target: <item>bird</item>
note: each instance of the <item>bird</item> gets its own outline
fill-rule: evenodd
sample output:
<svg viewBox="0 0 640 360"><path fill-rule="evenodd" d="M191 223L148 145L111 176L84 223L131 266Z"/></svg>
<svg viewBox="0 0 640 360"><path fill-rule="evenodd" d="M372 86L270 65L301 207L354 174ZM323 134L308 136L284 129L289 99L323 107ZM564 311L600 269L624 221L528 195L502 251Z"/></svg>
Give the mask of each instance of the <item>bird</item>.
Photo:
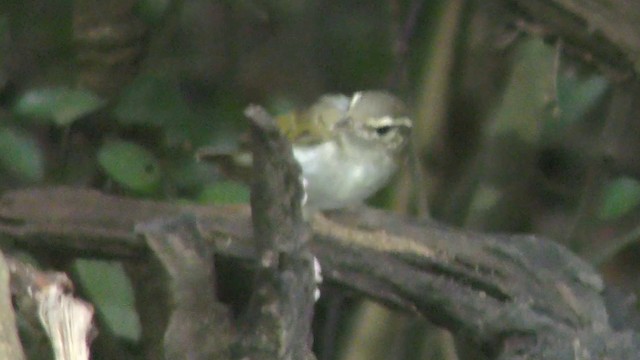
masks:
<svg viewBox="0 0 640 360"><path fill-rule="evenodd" d="M399 98L385 90L366 90L356 92L349 96L342 94L331 94L323 95L307 109L292 111L275 117L280 130L292 144L292 149L295 160L299 163L305 192L303 211L308 215L321 211L345 208L359 205L385 186L399 169L406 155L411 135L412 121L408 115L406 106ZM201 151L197 157L204 160L208 157L206 151Z"/></svg>
<svg viewBox="0 0 640 360"><path fill-rule="evenodd" d="M292 143L294 157L301 167L307 198L304 209L309 212L338 209L360 204L387 184L400 166L405 156L411 133L412 121L407 115L406 107L401 100L387 91L379 90L356 91L351 97L341 94L322 95L310 108L301 112L293 112L275 118L281 130Z"/></svg>

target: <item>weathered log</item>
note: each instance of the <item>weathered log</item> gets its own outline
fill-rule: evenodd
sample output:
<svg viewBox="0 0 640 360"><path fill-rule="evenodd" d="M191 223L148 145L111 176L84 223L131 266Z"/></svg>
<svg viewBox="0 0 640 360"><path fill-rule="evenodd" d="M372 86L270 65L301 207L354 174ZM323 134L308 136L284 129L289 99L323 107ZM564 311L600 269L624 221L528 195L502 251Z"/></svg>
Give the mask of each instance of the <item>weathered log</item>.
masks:
<svg viewBox="0 0 640 360"><path fill-rule="evenodd" d="M378 210L363 209L356 211L332 214L329 219L315 218L312 248L321 263L325 280L407 311L416 312L457 333L473 340L490 354L506 359L517 358L518 354L553 359L572 359L576 356L608 356L612 359L632 359L640 350L640 339L636 333L613 331L609 325L607 311L601 297L602 281L593 269L560 245L534 236L476 234L448 228L435 223L408 218ZM241 259L251 259L256 257L248 206L225 206L211 207L178 205L120 198L101 194L97 191L57 188L23 190L5 194L0 202L0 232L16 246L29 249L66 248L80 255L104 258L127 258L132 260L148 251L143 242L133 232L135 224L163 217L175 217L182 213L194 213L200 234L218 255Z"/></svg>

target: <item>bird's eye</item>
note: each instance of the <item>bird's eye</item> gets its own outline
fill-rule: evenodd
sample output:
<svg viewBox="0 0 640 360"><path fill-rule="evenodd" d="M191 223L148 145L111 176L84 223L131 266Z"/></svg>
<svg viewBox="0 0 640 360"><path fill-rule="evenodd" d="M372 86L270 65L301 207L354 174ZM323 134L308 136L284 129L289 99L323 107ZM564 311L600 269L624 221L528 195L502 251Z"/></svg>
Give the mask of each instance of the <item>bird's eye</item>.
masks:
<svg viewBox="0 0 640 360"><path fill-rule="evenodd" d="M393 128L390 126L383 126L376 128L376 133L380 136L382 136L388 133Z"/></svg>

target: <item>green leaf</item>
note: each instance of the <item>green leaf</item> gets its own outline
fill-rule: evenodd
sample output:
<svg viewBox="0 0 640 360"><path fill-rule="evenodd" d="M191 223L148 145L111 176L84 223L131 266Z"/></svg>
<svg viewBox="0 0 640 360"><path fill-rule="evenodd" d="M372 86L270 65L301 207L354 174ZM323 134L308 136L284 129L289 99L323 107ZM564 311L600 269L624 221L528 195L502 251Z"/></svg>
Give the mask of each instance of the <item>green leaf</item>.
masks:
<svg viewBox="0 0 640 360"><path fill-rule="evenodd" d="M98 152L98 159L99 163L108 175L117 182L128 189L138 192L145 193L151 193L156 191L160 183L161 174L158 160L154 155L143 147L137 144L120 140L113 140L105 143Z"/></svg>
<svg viewBox="0 0 640 360"><path fill-rule="evenodd" d="M102 317L115 334L134 341L139 339L141 331L139 320L135 307L135 301L132 286L120 262L89 260L78 259L74 265L80 281L84 286L92 301L105 316Z"/></svg>
<svg viewBox="0 0 640 360"><path fill-rule="evenodd" d="M640 204L640 182L630 177L622 177L615 179L605 186L603 197L603 203L600 209L599 216L601 220L612 220L620 217L628 213Z"/></svg>
<svg viewBox="0 0 640 360"><path fill-rule="evenodd" d="M86 90L76 89L72 89L64 87L57 87L53 88L44 88L29 90L20 97L15 105L14 110L16 114L24 116L48 120L53 120L57 125L66 126L72 123L82 117L100 108L106 104L106 101Z"/></svg>
<svg viewBox="0 0 640 360"><path fill-rule="evenodd" d="M0 164L13 175L25 181L33 182L37 182L42 180L44 176L44 164L42 151L34 139L28 135L9 128L0 128Z"/></svg>
<svg viewBox="0 0 640 360"><path fill-rule="evenodd" d="M560 76L558 80L557 89L558 106L560 111L560 122L564 124L572 123L581 119L584 115L607 90L609 83L605 77L600 75L595 75L587 77L581 77L575 74Z"/></svg>
<svg viewBox="0 0 640 360"><path fill-rule="evenodd" d="M250 194L248 187L240 183L231 181L219 181L214 184L206 186L199 196L198 201L202 203L213 204L228 204L247 203L249 202Z"/></svg>

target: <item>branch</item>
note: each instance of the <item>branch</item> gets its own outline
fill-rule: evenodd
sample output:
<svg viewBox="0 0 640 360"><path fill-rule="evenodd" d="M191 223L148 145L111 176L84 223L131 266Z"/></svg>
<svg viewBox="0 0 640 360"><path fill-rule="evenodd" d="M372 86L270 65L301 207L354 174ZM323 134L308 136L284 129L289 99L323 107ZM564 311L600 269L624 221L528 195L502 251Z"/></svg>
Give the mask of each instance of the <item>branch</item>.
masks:
<svg viewBox="0 0 640 360"><path fill-rule="evenodd" d="M10 270L4 255L0 252L0 341L0 358L5 359L25 360L25 355L18 336L18 332L16 326L16 318L12 302L12 296L10 288Z"/></svg>
<svg viewBox="0 0 640 360"><path fill-rule="evenodd" d="M495 0L523 20L522 24L524 29L546 37L561 38L566 49L588 62L594 62L607 70L613 70L613 75L618 78L623 78L640 74L640 3L636 1L620 0L542 0L538 1L518 0Z"/></svg>
<svg viewBox="0 0 640 360"><path fill-rule="evenodd" d="M137 226L136 232L144 236L150 248L160 261L169 275L173 307L164 336L164 359L218 360L230 359L229 350L233 340L232 335L231 316L226 306L217 299L213 254L199 233L194 217L186 215L166 220L162 219Z"/></svg>
<svg viewBox="0 0 640 360"><path fill-rule="evenodd" d="M253 173L255 177L252 187L251 196L252 217L255 244L258 256L258 271L252 298L244 315L245 319L239 341L239 358L256 359L315 359L310 346L315 284L313 268L313 257L308 247L311 234L302 217L302 202L303 192L299 167L293 157L291 146L277 128L274 120L260 106L250 106L244 113L251 121L251 136L253 151Z"/></svg>
<svg viewBox="0 0 640 360"><path fill-rule="evenodd" d="M94 310L92 305L74 297L71 293L73 285L66 275L62 273L40 271L32 266L11 258L6 259L11 276L11 289L18 302L26 307L22 312L29 311L34 313L29 316L37 317L51 343L55 360L89 360L89 345L95 335L92 320ZM4 328L8 323L3 323Z"/></svg>
<svg viewBox="0 0 640 360"><path fill-rule="evenodd" d="M435 223L421 221L377 210L364 209L359 211L334 214L328 219L316 218L313 225L314 237L311 245L322 266L325 280L407 311L416 312L459 334L470 338L494 356L502 355L504 359L515 358L515 354L527 354L534 358L572 359L576 351L595 356L607 356L611 359L629 359L640 350L638 334L612 331L600 293L602 286L601 279L590 266L556 243L532 236L483 235L451 229ZM218 255L234 258L257 259L253 243L248 208L235 206L197 207L125 199L100 194L94 191L59 189L7 192L0 201L0 233L12 236L16 245L26 248L56 248L60 243L61 229L65 230L63 235L82 233L84 238L65 244L87 255L107 257L142 255L146 250L132 234L135 221L145 221L155 212L159 217L186 212L195 213L200 234ZM115 234L108 242L116 252L107 255L95 239L103 239L106 234Z"/></svg>
<svg viewBox="0 0 640 360"><path fill-rule="evenodd" d="M174 307L164 339L165 358L178 358L186 356L191 359L230 359L229 349L233 348L234 358L253 359L314 359L309 343L314 302L315 282L313 268L313 257L308 249L311 233L301 214L303 189L300 183L300 170L292 155L290 144L282 137L273 120L262 108L254 106L247 109L246 114L252 121L252 143L254 147L254 172L257 176L252 191L253 234L258 234L247 258L251 259L257 269L257 277L251 300L239 324L232 324L228 310L217 298L212 252L201 235L197 218L189 215L171 217L139 224L136 228L168 273L171 282ZM231 335L237 332L231 330L240 330L235 343ZM187 212L198 212L206 208L194 208ZM124 238L127 243L135 244L130 238ZM146 203L151 208L155 206L151 203Z"/></svg>

